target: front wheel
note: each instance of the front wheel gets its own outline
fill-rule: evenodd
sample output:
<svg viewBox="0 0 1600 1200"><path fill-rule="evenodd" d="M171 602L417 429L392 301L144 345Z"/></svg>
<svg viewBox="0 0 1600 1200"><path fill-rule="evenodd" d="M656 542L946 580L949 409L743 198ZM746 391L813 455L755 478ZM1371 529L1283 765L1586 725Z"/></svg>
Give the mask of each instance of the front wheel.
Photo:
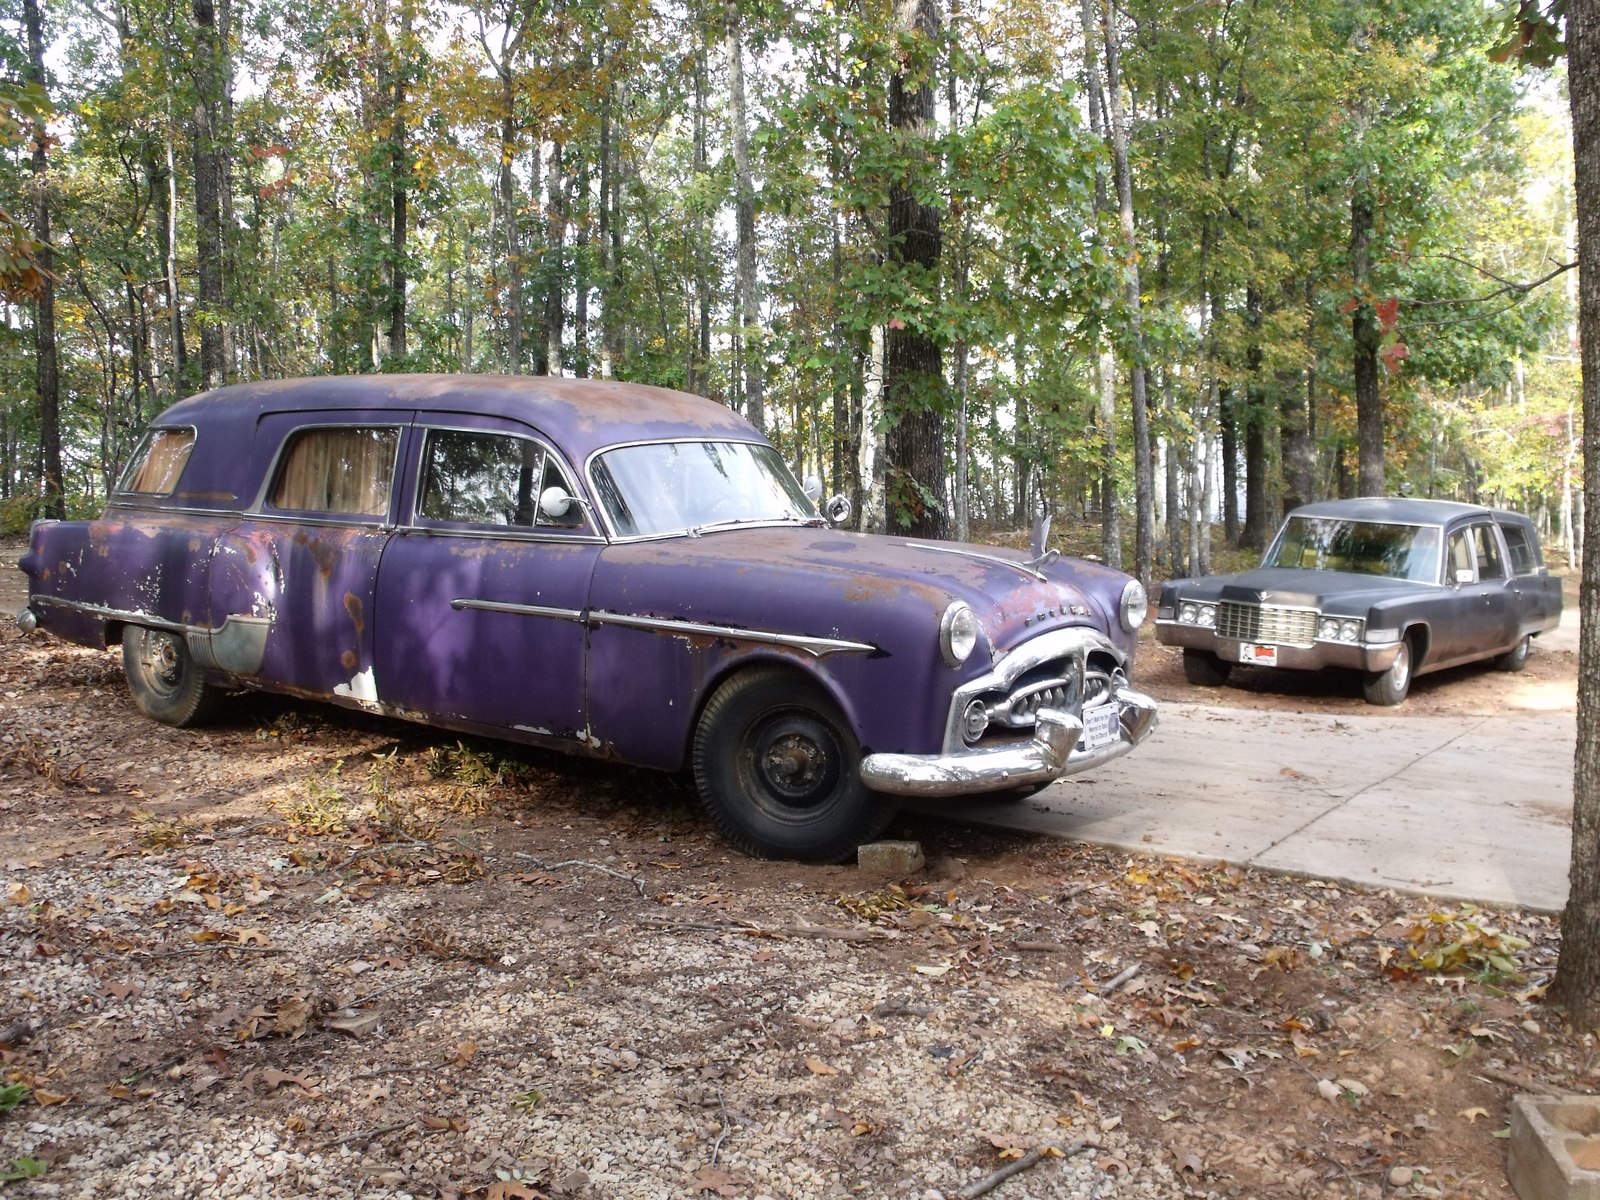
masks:
<svg viewBox="0 0 1600 1200"><path fill-rule="evenodd" d="M733 676L715 692L702 714L694 739L693 766L699 794L718 830L739 849L757 856L824 862L841 862L881 832L898 808L895 800L866 788L859 776L861 753L856 738L836 706L814 686L781 669L755 669Z"/></svg>
<svg viewBox="0 0 1600 1200"><path fill-rule="evenodd" d="M1501 671L1513 673L1520 672L1525 668L1530 654L1531 644L1531 635L1524 635L1512 649L1497 657L1494 661L1494 666Z"/></svg>
<svg viewBox="0 0 1600 1200"><path fill-rule="evenodd" d="M123 669L133 699L142 712L158 722L179 727L193 725L205 719L216 703L217 691L205 683L203 672L194 662L180 633L128 624L123 630L122 642Z"/></svg>
<svg viewBox="0 0 1600 1200"><path fill-rule="evenodd" d="M1400 644L1396 657L1388 670L1367 673L1364 678L1364 695L1369 704L1383 706L1399 705L1408 695L1413 666L1413 647L1410 639L1403 639Z"/></svg>
<svg viewBox="0 0 1600 1200"><path fill-rule="evenodd" d="M1183 667L1185 676L1190 684L1207 687L1220 687L1226 684L1231 673L1232 664L1205 650L1185 648L1183 652Z"/></svg>

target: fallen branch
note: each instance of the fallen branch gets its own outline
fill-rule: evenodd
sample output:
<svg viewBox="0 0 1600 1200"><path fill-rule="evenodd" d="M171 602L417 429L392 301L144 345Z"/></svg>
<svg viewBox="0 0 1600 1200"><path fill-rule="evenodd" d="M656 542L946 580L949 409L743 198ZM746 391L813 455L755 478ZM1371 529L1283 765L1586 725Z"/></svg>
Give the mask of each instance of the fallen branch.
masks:
<svg viewBox="0 0 1600 1200"><path fill-rule="evenodd" d="M1099 1145L1085 1140L1078 1140L1065 1147L1053 1145L1044 1146L1030 1151L1021 1158L1007 1164L956 1194L956 1200L974 1200L992 1191L1008 1179L1030 1168L1047 1156L1067 1158L1090 1149L1100 1149Z"/></svg>
<svg viewBox="0 0 1600 1200"><path fill-rule="evenodd" d="M890 936L884 930L805 925L764 927L732 922L698 922L653 918L645 918L640 922L648 927L685 929L712 932L743 934L747 936L770 938L806 938L857 943L884 940Z"/></svg>
<svg viewBox="0 0 1600 1200"><path fill-rule="evenodd" d="M1563 1097L1577 1094L1570 1090L1536 1080L1520 1077L1509 1072L1491 1068L1485 1068L1475 1073L1481 1078L1510 1087L1517 1091L1537 1094L1552 1097Z"/></svg>
<svg viewBox="0 0 1600 1200"><path fill-rule="evenodd" d="M128 954L129 958L154 959L184 956L229 950L248 952L267 955L283 955L291 952L288 948L223 942L215 942L163 951L135 951Z"/></svg>
<svg viewBox="0 0 1600 1200"><path fill-rule="evenodd" d="M394 1066L360 1074L353 1075L348 1077L348 1082L369 1080L392 1075L421 1071L430 1071L443 1069L451 1065L451 1059L437 1063Z"/></svg>
<svg viewBox="0 0 1600 1200"><path fill-rule="evenodd" d="M573 859L547 865L541 858L522 852L514 852L514 857L531 862L544 871L553 871L576 867L584 867L633 884L641 898L647 898L648 894L644 884L637 875L629 875L598 863Z"/></svg>
<svg viewBox="0 0 1600 1200"><path fill-rule="evenodd" d="M1142 969L1142 964L1135 964L1120 972L1109 980L1101 990L1106 995L1111 995L1130 984L1138 976Z"/></svg>
<svg viewBox="0 0 1600 1200"><path fill-rule="evenodd" d="M319 1151L331 1149L335 1147L358 1142L364 1143L386 1134L406 1128L413 1123L409 1121L383 1125L344 1136L321 1143L315 1148Z"/></svg>

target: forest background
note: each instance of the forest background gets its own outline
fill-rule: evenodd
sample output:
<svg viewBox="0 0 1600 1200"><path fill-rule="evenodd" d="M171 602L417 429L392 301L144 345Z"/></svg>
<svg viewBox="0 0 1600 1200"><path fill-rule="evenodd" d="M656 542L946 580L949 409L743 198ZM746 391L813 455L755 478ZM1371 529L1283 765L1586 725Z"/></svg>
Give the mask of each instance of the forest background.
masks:
<svg viewBox="0 0 1600 1200"><path fill-rule="evenodd" d="M1537 515L1551 545L1577 550L1582 497L1571 146L1563 73L1503 63L1507 15L1477 0L844 0L470 0L0 0L0 520L16 530L37 514L96 510L146 421L181 395L242 378L375 371L482 371L612 377L687 389L732 405L768 433L798 468L854 499L858 524L938 536L1027 523L1043 509L1102 522L1104 556L1144 577L1207 570L1215 518L1227 543L1261 546L1287 505L1334 495L1406 492L1508 504Z"/></svg>

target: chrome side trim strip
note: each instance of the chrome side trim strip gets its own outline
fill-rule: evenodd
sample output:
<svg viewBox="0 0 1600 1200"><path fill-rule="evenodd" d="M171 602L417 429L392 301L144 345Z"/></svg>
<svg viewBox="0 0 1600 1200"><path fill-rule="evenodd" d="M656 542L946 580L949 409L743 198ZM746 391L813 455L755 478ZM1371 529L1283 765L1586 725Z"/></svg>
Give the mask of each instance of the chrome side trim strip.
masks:
<svg viewBox="0 0 1600 1200"><path fill-rule="evenodd" d="M1047 578L1043 573L1026 563L961 548L916 542L905 542L906 547L932 552L949 554L970 559L987 562L1014 569L1038 581L1047 582Z"/></svg>
<svg viewBox="0 0 1600 1200"><path fill-rule="evenodd" d="M878 648L871 644L839 639L780 633L682 620L647 617L596 610L589 611L465 598L451 600L451 607L457 611L467 609L574 621L597 626L606 625L660 632L678 636L705 636L752 644L782 646L801 650L818 658L837 653L874 653Z"/></svg>
<svg viewBox="0 0 1600 1200"><path fill-rule="evenodd" d="M542 617L581 622L587 619L582 610L463 598L451 600L451 607L455 610L473 610Z"/></svg>
<svg viewBox="0 0 1600 1200"><path fill-rule="evenodd" d="M124 610L42 594L31 594L28 601L30 606L48 605L80 612L107 621L124 621L155 629L159 629L186 634L197 627L167 620L154 614L135 610Z"/></svg>
<svg viewBox="0 0 1600 1200"><path fill-rule="evenodd" d="M589 620L595 624L652 630L677 635L707 636L749 643L797 648L818 658L835 653L873 653L878 649L874 645L846 640L787 634L678 620L643 617L599 611L589 613Z"/></svg>

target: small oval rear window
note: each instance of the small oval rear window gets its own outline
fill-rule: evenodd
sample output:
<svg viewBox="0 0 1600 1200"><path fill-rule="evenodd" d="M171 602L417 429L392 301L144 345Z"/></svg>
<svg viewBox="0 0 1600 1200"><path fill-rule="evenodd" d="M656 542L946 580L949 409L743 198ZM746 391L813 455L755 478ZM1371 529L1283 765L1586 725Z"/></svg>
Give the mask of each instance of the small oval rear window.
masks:
<svg viewBox="0 0 1600 1200"><path fill-rule="evenodd" d="M121 482L120 491L143 495L168 496L174 491L194 445L195 435L191 429L152 430L131 460Z"/></svg>

